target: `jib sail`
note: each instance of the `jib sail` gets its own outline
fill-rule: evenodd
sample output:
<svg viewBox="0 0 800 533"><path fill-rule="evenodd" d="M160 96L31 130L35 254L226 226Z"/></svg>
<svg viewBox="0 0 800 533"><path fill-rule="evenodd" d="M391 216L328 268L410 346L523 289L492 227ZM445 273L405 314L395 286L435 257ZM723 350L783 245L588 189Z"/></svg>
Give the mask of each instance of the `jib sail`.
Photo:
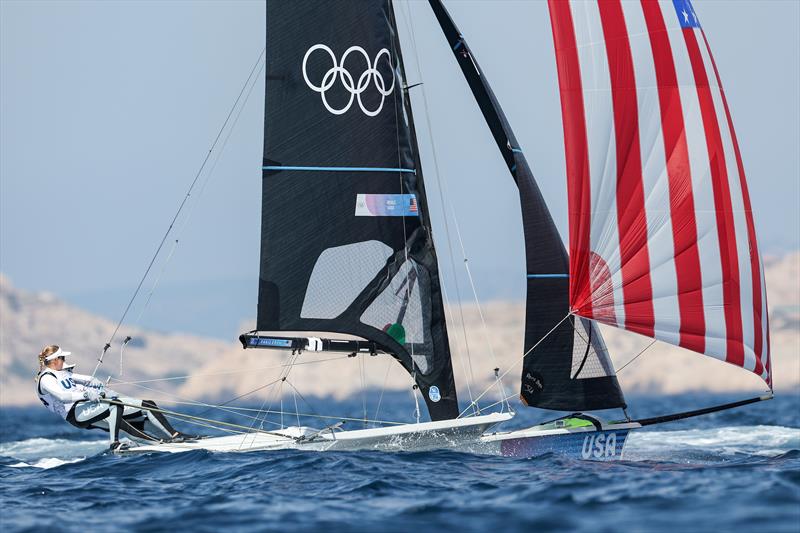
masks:
<svg viewBox="0 0 800 533"><path fill-rule="evenodd" d="M569 264L566 251L529 167L509 124L485 76L480 70L477 61L440 0L428 0L519 190L524 230L527 273L526 321L524 347L526 353L521 378L521 400L529 406L561 410L584 410L623 407L625 403L603 340L596 326L591 321L571 316L562 321L569 312Z"/></svg>

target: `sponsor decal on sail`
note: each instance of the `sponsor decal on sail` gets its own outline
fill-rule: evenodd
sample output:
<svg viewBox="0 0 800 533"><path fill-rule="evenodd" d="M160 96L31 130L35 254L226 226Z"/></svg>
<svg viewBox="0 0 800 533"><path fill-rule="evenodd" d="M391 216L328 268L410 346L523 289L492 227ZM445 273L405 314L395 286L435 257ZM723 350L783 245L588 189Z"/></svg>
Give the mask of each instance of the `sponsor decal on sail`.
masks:
<svg viewBox="0 0 800 533"><path fill-rule="evenodd" d="M431 386L429 390L428 396L432 402L436 402L440 401L441 397L439 389L437 386Z"/></svg>
<svg viewBox="0 0 800 533"><path fill-rule="evenodd" d="M367 216L371 217L382 216L393 216L414 217L419 216L417 200L415 194L358 194L356 200L355 216Z"/></svg>

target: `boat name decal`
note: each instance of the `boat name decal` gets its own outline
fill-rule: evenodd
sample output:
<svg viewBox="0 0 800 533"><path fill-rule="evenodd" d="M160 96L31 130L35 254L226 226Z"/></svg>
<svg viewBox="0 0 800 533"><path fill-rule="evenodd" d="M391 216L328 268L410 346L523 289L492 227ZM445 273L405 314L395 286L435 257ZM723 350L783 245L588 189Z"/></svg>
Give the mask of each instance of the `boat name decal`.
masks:
<svg viewBox="0 0 800 533"><path fill-rule="evenodd" d="M593 458L597 459L615 457L617 454L617 445L616 433L592 433L584 437L581 453L582 459L589 459Z"/></svg>

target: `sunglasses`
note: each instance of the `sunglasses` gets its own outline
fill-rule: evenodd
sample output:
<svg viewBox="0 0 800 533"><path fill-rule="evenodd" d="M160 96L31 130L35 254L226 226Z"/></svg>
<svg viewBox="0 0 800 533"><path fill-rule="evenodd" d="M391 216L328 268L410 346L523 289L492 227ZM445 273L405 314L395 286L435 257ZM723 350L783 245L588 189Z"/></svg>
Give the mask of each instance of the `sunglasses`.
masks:
<svg viewBox="0 0 800 533"><path fill-rule="evenodd" d="M66 357L64 356L61 356L57 357L58 360L65 361Z"/></svg>

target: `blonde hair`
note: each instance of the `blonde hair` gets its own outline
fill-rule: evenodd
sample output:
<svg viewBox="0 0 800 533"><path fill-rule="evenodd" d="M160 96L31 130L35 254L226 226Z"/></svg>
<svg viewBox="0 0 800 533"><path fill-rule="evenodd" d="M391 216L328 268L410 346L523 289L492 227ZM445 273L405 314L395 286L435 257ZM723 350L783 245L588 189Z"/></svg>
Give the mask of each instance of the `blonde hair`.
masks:
<svg viewBox="0 0 800 533"><path fill-rule="evenodd" d="M35 380L38 380L38 376L43 370L46 366L45 358L61 349L58 345L49 345L44 347L38 356L39 368Z"/></svg>

